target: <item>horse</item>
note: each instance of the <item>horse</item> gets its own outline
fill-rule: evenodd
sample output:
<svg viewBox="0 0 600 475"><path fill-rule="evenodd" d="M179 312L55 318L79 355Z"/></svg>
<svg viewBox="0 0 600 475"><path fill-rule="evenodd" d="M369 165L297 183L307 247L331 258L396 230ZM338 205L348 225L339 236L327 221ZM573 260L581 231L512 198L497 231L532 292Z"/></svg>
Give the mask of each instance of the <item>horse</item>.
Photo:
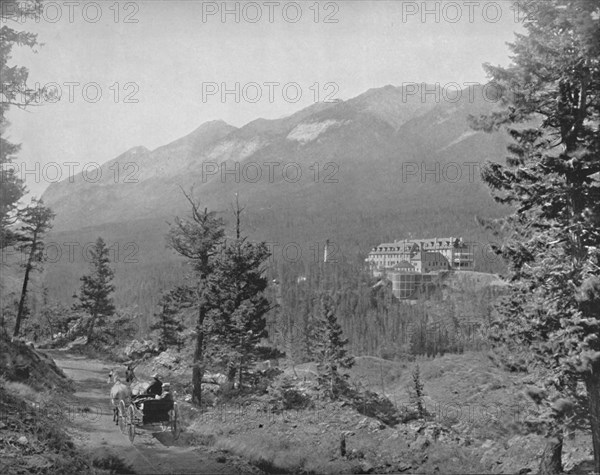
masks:
<svg viewBox="0 0 600 475"><path fill-rule="evenodd" d="M131 379L129 380L126 379L125 383L132 389L132 394L134 395L143 394L149 385L150 383L141 382L133 372L132 368L130 375ZM118 369L111 369L108 376L108 383L113 382L113 374L115 377L118 373ZM126 373L127 376L127 370Z"/></svg>
<svg viewBox="0 0 600 475"><path fill-rule="evenodd" d="M118 426L118 420L119 410L118 405L122 399L127 405L131 399L132 393L130 387L124 383L120 381L119 377L111 370L109 374L108 381L114 383L110 391L111 403L113 407L113 420Z"/></svg>
<svg viewBox="0 0 600 475"><path fill-rule="evenodd" d="M121 381L116 370L111 369L108 375L107 383L115 383L111 389L111 402L113 406L113 421L118 422L118 406L120 399L124 400L127 405L133 397L145 394L149 384L140 381L134 376L133 382L127 383ZM119 390L121 390L121 395L119 395ZM114 392L115 397L112 396Z"/></svg>

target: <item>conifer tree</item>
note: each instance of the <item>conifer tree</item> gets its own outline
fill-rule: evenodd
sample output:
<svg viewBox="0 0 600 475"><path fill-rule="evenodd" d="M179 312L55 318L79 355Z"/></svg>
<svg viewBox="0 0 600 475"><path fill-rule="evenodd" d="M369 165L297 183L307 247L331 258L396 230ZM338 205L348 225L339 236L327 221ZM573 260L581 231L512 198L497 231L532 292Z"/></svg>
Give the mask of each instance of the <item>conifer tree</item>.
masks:
<svg viewBox="0 0 600 475"><path fill-rule="evenodd" d="M91 316L87 329L88 344L92 342L94 338L94 329L97 323L102 324L105 318L111 316L115 313L115 307L111 295L115 289L112 283L114 273L110 266L109 250L103 239L99 237L90 252L91 258L91 273L81 278L82 284L78 295L74 296L79 300L73 307L77 310L83 310Z"/></svg>
<svg viewBox="0 0 600 475"><path fill-rule="evenodd" d="M216 305L213 290L218 287L218 283L214 282L214 272L215 258L223 242L224 233L223 220L217 216L216 212L210 211L206 208L202 210L198 202L194 201L191 194L183 193L191 207L191 214L189 218L176 218L169 231L167 238L169 246L179 254L192 262L196 281L190 286L193 290L191 299L191 303L197 312L196 327L196 342L193 360L192 383L192 399L195 404L201 405L201 385L204 372L205 340L206 327L205 320L209 310Z"/></svg>
<svg viewBox="0 0 600 475"><path fill-rule="evenodd" d="M265 294L268 284L264 266L270 254L265 243L255 243L242 236L240 220L243 209L236 200L234 214L236 221L235 238L226 241L215 261L214 275L211 280L213 291L217 302L211 313L209 332L212 345L212 357L228 367L228 378L231 383L237 374L238 386L242 387L243 375L256 360L259 343L267 336L266 323L266 314L272 308Z"/></svg>
<svg viewBox="0 0 600 475"><path fill-rule="evenodd" d="M182 344L182 339L181 332L185 329L181 312L184 308L188 308L191 300L191 290L183 286L179 286L163 295L159 302L160 310L156 315L156 322L151 326L151 330L158 330L159 334L158 341L158 347L162 352L170 347L176 346L180 351Z"/></svg>
<svg viewBox="0 0 600 475"><path fill-rule="evenodd" d="M354 358L348 354L346 347L348 343L347 339L343 338L343 332L337 320L331 295L323 294L321 298L321 312L318 323L318 333L319 337L316 343L316 352L318 360L318 381L321 388L331 399L337 399L340 394L344 389L346 384L347 374L341 374L339 370L351 368L354 364Z"/></svg>
<svg viewBox="0 0 600 475"><path fill-rule="evenodd" d="M498 310L502 318L495 324L497 340L529 350L548 371L547 393L575 400L577 381L583 381L587 390L589 420L592 431L595 471L600 472L600 135L600 29L598 25L600 6L597 2L570 0L520 1L515 4L527 31L510 45L514 54L508 67L484 66L498 87L500 110L474 121L475 128L490 131L505 126L514 140L510 147L506 165L488 162L482 171L483 180L492 188L496 201L515 206L515 213L494 226L505 239L498 251L510 263L511 295ZM539 469L544 473L556 473L561 470L562 430L567 417L553 405L549 447Z"/></svg>
<svg viewBox="0 0 600 475"><path fill-rule="evenodd" d="M44 206L42 201L33 199L31 204L19 213L21 224L18 235L19 247L20 251L27 254L27 260L25 264L25 271L14 331L13 336L17 337L19 333L21 324L26 312L26 301L31 271L40 265L45 259L43 237L51 227L51 222L55 215L50 209Z"/></svg>
<svg viewBox="0 0 600 475"><path fill-rule="evenodd" d="M34 19L38 20L41 12L41 0L32 0L27 2L8 0L2 0L0 15L2 25L0 29L0 75L2 79L2 90L0 96L0 243L0 249L15 244L18 236L11 227L18 219L17 210L19 201L26 192L25 184L14 167L10 166L20 149L20 145L12 143L6 139L6 133L9 123L5 116L10 107L16 107L24 109L34 104L45 93L30 88L27 84L29 73L26 67L9 64L12 50L14 46L26 46L35 51L38 45L37 35L29 32L16 30L7 25L11 22L17 25L27 19Z"/></svg>

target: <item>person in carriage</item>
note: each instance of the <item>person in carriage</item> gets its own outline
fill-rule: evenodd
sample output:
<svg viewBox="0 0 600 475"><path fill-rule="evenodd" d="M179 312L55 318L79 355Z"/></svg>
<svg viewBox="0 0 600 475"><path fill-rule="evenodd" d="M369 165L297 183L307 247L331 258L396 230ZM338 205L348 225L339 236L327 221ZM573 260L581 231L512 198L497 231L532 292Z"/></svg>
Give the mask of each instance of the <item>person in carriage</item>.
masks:
<svg viewBox="0 0 600 475"><path fill-rule="evenodd" d="M161 395L156 398L158 399L168 401L173 401L173 397L171 391L170 383L165 382L162 387L162 391L163 390Z"/></svg>
<svg viewBox="0 0 600 475"><path fill-rule="evenodd" d="M161 396L163 389L163 384L161 380L161 376L158 374L153 374L153 380L150 385L146 388L144 392L133 396L133 401L140 401L150 399L154 399Z"/></svg>
<svg viewBox="0 0 600 475"><path fill-rule="evenodd" d="M163 384L161 380L161 376L159 374L155 374L152 376L153 380L149 387L146 390L146 395L151 396L159 396L162 394L163 388Z"/></svg>

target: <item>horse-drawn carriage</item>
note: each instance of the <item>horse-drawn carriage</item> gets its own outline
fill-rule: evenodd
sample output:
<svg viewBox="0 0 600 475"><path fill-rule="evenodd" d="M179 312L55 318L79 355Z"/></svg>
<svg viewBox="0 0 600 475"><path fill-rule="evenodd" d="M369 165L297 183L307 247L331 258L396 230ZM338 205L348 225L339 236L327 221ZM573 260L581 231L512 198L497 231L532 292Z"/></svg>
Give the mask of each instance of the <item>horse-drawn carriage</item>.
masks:
<svg viewBox="0 0 600 475"><path fill-rule="evenodd" d="M136 427L144 428L144 426L160 424L163 430L170 430L175 438L178 438L180 430L179 423L179 413L176 401L169 399L133 398L128 404L123 400L119 400L118 413L118 424L122 433L127 433L129 440L133 443L136 433Z"/></svg>
<svg viewBox="0 0 600 475"><path fill-rule="evenodd" d="M113 406L113 420L119 427L122 433L126 433L133 444L136 433L136 427L144 428L144 426L160 424L163 430L170 430L175 438L178 438L180 430L179 423L179 412L177 403L168 389L170 385L165 382L164 386L167 391L160 396L156 396L147 392L148 386L140 382L129 381L127 384L120 381L117 375L111 370L108 381L114 383L111 389L111 402Z"/></svg>

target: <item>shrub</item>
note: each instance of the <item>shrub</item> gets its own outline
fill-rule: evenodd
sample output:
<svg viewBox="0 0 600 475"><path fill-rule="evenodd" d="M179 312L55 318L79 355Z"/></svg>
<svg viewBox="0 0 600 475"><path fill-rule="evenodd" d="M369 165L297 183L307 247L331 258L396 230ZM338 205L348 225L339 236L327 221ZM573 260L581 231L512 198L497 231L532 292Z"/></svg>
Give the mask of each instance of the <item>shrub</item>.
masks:
<svg viewBox="0 0 600 475"><path fill-rule="evenodd" d="M309 395L304 393L297 388L290 377L284 377L279 380L269 388L269 392L275 400L275 410L307 409L313 407L314 404Z"/></svg>
<svg viewBox="0 0 600 475"><path fill-rule="evenodd" d="M267 369L259 371L249 373L246 379L250 386L253 391L258 394L263 394L267 393L270 386L275 378L280 375L283 371L278 368L267 368Z"/></svg>
<svg viewBox="0 0 600 475"><path fill-rule="evenodd" d="M424 386L421 380L420 375L420 369L417 364L412 374L413 386L409 390L410 401L417 413L419 418L424 418L427 414L424 403Z"/></svg>

